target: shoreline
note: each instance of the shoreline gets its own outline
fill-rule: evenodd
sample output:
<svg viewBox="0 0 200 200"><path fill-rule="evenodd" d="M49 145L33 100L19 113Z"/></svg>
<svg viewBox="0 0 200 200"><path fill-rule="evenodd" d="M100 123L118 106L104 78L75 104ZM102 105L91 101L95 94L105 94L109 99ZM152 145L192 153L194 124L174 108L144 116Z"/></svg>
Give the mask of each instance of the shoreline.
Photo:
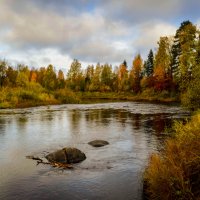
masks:
<svg viewBox="0 0 200 200"><path fill-rule="evenodd" d="M115 93L115 95L113 96L107 96L107 94L103 93L92 93L89 95L84 96L84 93L76 95L80 98L80 101L77 103L78 102L63 103L60 101L56 99L52 101L45 101L41 102L27 101L27 100L20 102L15 105L12 105L11 102L5 102L5 104L1 104L0 109L0 110L7 109L27 108L43 106L58 105L71 104L85 104L100 103L103 101L104 103L109 102L118 102L123 101L151 103L171 104L180 104L180 100L173 98L167 97L169 98L159 98L152 96L147 98L137 95L124 95Z"/></svg>

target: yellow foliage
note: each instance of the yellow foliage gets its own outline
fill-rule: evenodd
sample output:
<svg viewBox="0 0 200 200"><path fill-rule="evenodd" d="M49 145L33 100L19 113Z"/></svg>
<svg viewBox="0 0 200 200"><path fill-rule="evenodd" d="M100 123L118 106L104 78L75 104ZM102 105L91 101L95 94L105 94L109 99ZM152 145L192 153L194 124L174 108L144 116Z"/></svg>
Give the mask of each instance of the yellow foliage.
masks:
<svg viewBox="0 0 200 200"><path fill-rule="evenodd" d="M182 200L199 199L200 197L200 192L199 188L200 180L200 114L195 115L191 121L184 125L185 124L176 122L175 127L175 133L174 137L166 141L166 145L165 149L162 153L158 154L153 154L150 159L149 164L145 172L144 179L147 185L146 193L150 199L184 199Z"/></svg>

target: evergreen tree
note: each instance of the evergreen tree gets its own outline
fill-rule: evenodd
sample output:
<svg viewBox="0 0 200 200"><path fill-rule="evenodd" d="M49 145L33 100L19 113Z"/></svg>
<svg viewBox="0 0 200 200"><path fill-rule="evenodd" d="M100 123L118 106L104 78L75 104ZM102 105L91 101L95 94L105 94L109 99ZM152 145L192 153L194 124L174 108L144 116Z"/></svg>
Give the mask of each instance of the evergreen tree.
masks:
<svg viewBox="0 0 200 200"><path fill-rule="evenodd" d="M5 79L6 77L7 63L4 61L0 61L0 87L2 87Z"/></svg>
<svg viewBox="0 0 200 200"><path fill-rule="evenodd" d="M154 57L152 49L149 51L149 52L147 60L144 64L144 74L147 78L148 77L152 76L153 72L154 64Z"/></svg>

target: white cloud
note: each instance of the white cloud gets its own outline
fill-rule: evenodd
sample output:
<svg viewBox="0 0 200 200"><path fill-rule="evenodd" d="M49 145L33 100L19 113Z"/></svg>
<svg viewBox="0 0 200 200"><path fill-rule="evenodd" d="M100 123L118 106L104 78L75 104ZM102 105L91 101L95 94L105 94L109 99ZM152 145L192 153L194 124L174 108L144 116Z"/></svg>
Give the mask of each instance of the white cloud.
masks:
<svg viewBox="0 0 200 200"><path fill-rule="evenodd" d="M148 53L150 49L154 49L157 45L156 45L159 40L160 37L163 36L170 36L175 35L175 34L177 27L173 26L173 25L162 22L150 22L149 20L149 22L141 24L137 27L137 28L139 32L139 37L133 41L133 44L137 50L143 53L143 56L147 54Z"/></svg>
<svg viewBox="0 0 200 200"><path fill-rule="evenodd" d="M49 64L53 64L53 66L57 69L69 69L70 65L71 65L72 59L67 55L62 55L58 50L49 48L48 49L34 50L25 51L19 52L14 52L10 49L7 48L6 50L2 52L1 57L6 59L9 63L13 65L20 64L24 64L29 66L30 67L45 67L49 65Z"/></svg>

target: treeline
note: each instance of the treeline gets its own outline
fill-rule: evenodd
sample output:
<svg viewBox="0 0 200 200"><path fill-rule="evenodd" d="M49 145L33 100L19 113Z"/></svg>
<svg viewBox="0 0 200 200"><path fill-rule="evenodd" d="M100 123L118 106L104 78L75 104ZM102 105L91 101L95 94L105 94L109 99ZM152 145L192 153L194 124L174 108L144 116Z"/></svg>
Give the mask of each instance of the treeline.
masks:
<svg viewBox="0 0 200 200"><path fill-rule="evenodd" d="M68 88L73 91L90 92L130 92L134 94L142 93L145 91L147 95L151 93L151 91L160 92L164 91L170 96L180 94L183 104L191 108L200 107L200 93L199 89L200 68L200 31L189 21L184 21L176 32L175 36L166 37L160 37L157 50L154 52L150 49L147 59L143 60L140 54L136 55L132 62L132 66L128 67L126 61L114 68L109 64L102 65L98 63L96 66L90 65L85 69L83 69L80 62L75 59L72 63L66 76L61 69L56 73L55 68L51 65L37 69L31 69L27 66L22 65L18 65L17 68L10 66L4 61L0 61L0 87L19 87L26 88L31 83L35 83L39 84L48 91L53 91L61 89Z"/></svg>

